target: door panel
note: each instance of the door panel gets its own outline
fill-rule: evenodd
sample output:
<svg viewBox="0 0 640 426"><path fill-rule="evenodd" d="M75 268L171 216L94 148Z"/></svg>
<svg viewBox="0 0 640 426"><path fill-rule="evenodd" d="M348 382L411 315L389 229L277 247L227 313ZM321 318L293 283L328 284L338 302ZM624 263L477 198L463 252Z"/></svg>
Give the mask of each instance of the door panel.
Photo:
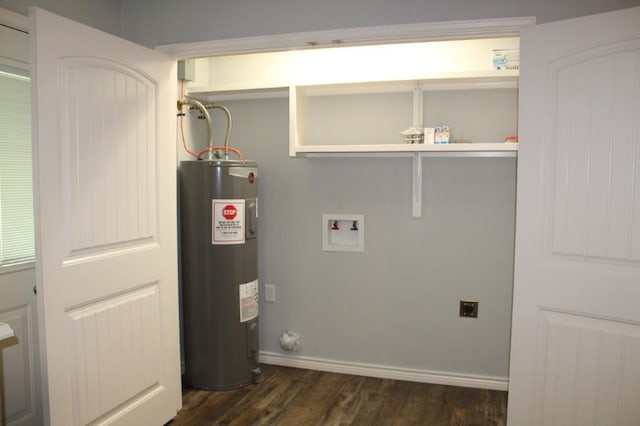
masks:
<svg viewBox="0 0 640 426"><path fill-rule="evenodd" d="M41 424L39 371L36 297L32 290L35 283L35 274L33 268L19 269L0 274L0 322L8 323L15 332L16 337L0 341L0 375L2 379L0 393L4 398L0 406L3 410L5 425L12 426L36 424Z"/></svg>
<svg viewBox="0 0 640 426"><path fill-rule="evenodd" d="M37 270L40 297L48 411L52 425L86 424L91 422L133 424L143 418L145 424L162 424L170 420L181 406L178 323L176 214L174 98L175 66L169 59L153 51L35 8L31 10L35 70L35 141Z"/></svg>
<svg viewBox="0 0 640 426"><path fill-rule="evenodd" d="M539 337L540 349L537 362L542 365L538 398L540 407L536 417L540 424L549 425L596 425L611 424L632 425L637 424L637 397L640 393L640 327L636 324L584 315L542 309L540 313Z"/></svg>
<svg viewBox="0 0 640 426"><path fill-rule="evenodd" d="M640 7L626 10L530 27L521 32L521 63L517 219L508 421L514 425L618 424L633 425L640 416L640 312L636 307L640 296L640 174Z"/></svg>
<svg viewBox="0 0 640 426"><path fill-rule="evenodd" d="M157 95L154 81L134 69L105 58L67 57L59 60L61 102L62 184L67 252L66 260L100 252L104 255L117 254L125 247L130 249L154 242L157 236L156 199L156 182L157 164L156 141ZM104 103L95 105L95 99L105 99Z"/></svg>
<svg viewBox="0 0 640 426"><path fill-rule="evenodd" d="M625 40L601 46L588 53L584 52L569 56L550 67L557 90L551 124L551 137L554 143L555 166L549 177L549 189L554 195L550 230L553 255L569 256L577 260L610 262L617 260L634 263L640 261L640 189L634 182L640 182L640 158L635 153L637 149L637 121L640 116L636 87L640 73L638 54L640 50L640 40L630 41Z"/></svg>
<svg viewBox="0 0 640 426"><path fill-rule="evenodd" d="M78 405L76 414L79 424L86 424L103 415L105 408L112 409L125 401L131 401L143 395L148 397L163 390L158 380L161 375L160 353L162 349L160 332L159 287L158 282L148 286L66 311L70 320L72 345L71 359L74 366L72 389L73 400ZM100 395L99 399L92 397L96 393Z"/></svg>

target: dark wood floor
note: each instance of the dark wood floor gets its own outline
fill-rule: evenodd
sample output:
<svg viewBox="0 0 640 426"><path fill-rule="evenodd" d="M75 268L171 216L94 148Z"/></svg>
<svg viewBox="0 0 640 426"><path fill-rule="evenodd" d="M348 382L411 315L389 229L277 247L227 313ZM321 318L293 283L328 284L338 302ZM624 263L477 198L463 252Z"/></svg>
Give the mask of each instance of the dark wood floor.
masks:
<svg viewBox="0 0 640 426"><path fill-rule="evenodd" d="M234 390L213 392L196 390L187 387L183 391L183 408L169 426L196 425L360 425L505 425L507 396L506 392L409 382L330 373L267 365L262 365L263 375L257 384Z"/></svg>

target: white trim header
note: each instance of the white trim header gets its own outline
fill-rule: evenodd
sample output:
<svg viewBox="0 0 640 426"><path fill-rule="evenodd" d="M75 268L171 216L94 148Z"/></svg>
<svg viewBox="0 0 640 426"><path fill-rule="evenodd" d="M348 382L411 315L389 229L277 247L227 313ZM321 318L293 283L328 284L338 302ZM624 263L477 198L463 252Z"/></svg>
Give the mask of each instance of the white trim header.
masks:
<svg viewBox="0 0 640 426"><path fill-rule="evenodd" d="M510 36L519 36L520 28L536 24L536 17L520 17L518 18L506 18L393 25L364 27L338 30L330 30L270 35L196 42L169 44L157 46L157 50L175 59L180 59L263 52L348 45L348 46L441 40L448 40Z"/></svg>

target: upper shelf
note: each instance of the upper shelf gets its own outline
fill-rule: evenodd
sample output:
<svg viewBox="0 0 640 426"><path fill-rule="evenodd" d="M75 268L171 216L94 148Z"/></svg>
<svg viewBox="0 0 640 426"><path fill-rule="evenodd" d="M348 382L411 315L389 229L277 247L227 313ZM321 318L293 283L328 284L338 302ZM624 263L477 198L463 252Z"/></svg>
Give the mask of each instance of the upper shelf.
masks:
<svg viewBox="0 0 640 426"><path fill-rule="evenodd" d="M490 90L485 93L465 91L456 94L432 92L427 96L425 90L458 89L460 83L465 89L504 88L517 89L517 72L507 72L508 75L495 78L487 74L458 80L454 78L415 81L369 82L291 87L289 96L290 156L367 156L374 154L406 156L418 153L424 156L479 156L512 157L517 155L518 144L501 142L506 136L517 134L517 90ZM407 144L401 141L400 131L412 125L453 125L455 140L470 139L475 143L423 144Z"/></svg>
<svg viewBox="0 0 640 426"><path fill-rule="evenodd" d="M343 95L363 93L412 92L417 86L424 91L512 88L518 88L519 74L518 70L492 70L473 73L460 73L456 75L439 76L428 79L423 78L411 80L392 80L325 84L260 87L254 82L250 84L237 85L193 86L188 89L188 95L197 97L212 102L220 102L230 100L241 100L279 98L288 97L290 88L304 88L308 96L320 95L325 96L335 94Z"/></svg>
<svg viewBox="0 0 640 426"><path fill-rule="evenodd" d="M189 83L186 88L188 94L210 102L220 102L230 100L288 97L290 108L290 156L339 155L430 155L516 156L519 144L498 142L494 143L410 144L397 143L383 135L397 135L400 130L423 121L421 92L478 89L518 89L519 70L495 70L493 61L496 51L518 50L520 44L517 36L469 40L457 40L365 46L340 47L222 56L196 60L196 81ZM332 134L327 125L317 126L318 116L327 120L329 114L318 113L315 106L334 102L333 96L342 97L352 95L384 94L391 97L413 91L413 113L409 110L392 131L378 132L382 137L367 137L366 133L339 142L334 133L349 127L357 129L374 124L377 130L381 121L367 114L368 123L356 125L349 121L338 123ZM495 135L489 138L470 135L472 139L488 142L501 139ZM410 96L394 113L412 106ZM385 103L379 110L389 111L392 107ZM426 110L427 121L434 115ZM352 111L344 111L344 117L350 116ZM450 124L446 116L441 122ZM330 115L342 114L341 110Z"/></svg>

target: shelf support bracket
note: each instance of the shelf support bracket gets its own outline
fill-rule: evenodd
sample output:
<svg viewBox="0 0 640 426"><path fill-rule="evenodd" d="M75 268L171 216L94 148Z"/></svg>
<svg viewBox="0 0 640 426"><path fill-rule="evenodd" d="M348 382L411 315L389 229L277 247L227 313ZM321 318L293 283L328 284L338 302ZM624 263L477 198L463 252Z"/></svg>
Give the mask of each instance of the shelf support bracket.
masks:
<svg viewBox="0 0 640 426"><path fill-rule="evenodd" d="M418 127L423 127L423 92L421 85L417 83L413 91L413 126Z"/></svg>
<svg viewBox="0 0 640 426"><path fill-rule="evenodd" d="M412 218L422 218L422 163L423 165L422 157L422 153L416 152L413 156L412 190Z"/></svg>
<svg viewBox="0 0 640 426"><path fill-rule="evenodd" d="M413 156L412 189L412 218L422 218L422 154L416 151ZM423 127L423 90L419 82L416 85L413 91L413 126L419 127Z"/></svg>

